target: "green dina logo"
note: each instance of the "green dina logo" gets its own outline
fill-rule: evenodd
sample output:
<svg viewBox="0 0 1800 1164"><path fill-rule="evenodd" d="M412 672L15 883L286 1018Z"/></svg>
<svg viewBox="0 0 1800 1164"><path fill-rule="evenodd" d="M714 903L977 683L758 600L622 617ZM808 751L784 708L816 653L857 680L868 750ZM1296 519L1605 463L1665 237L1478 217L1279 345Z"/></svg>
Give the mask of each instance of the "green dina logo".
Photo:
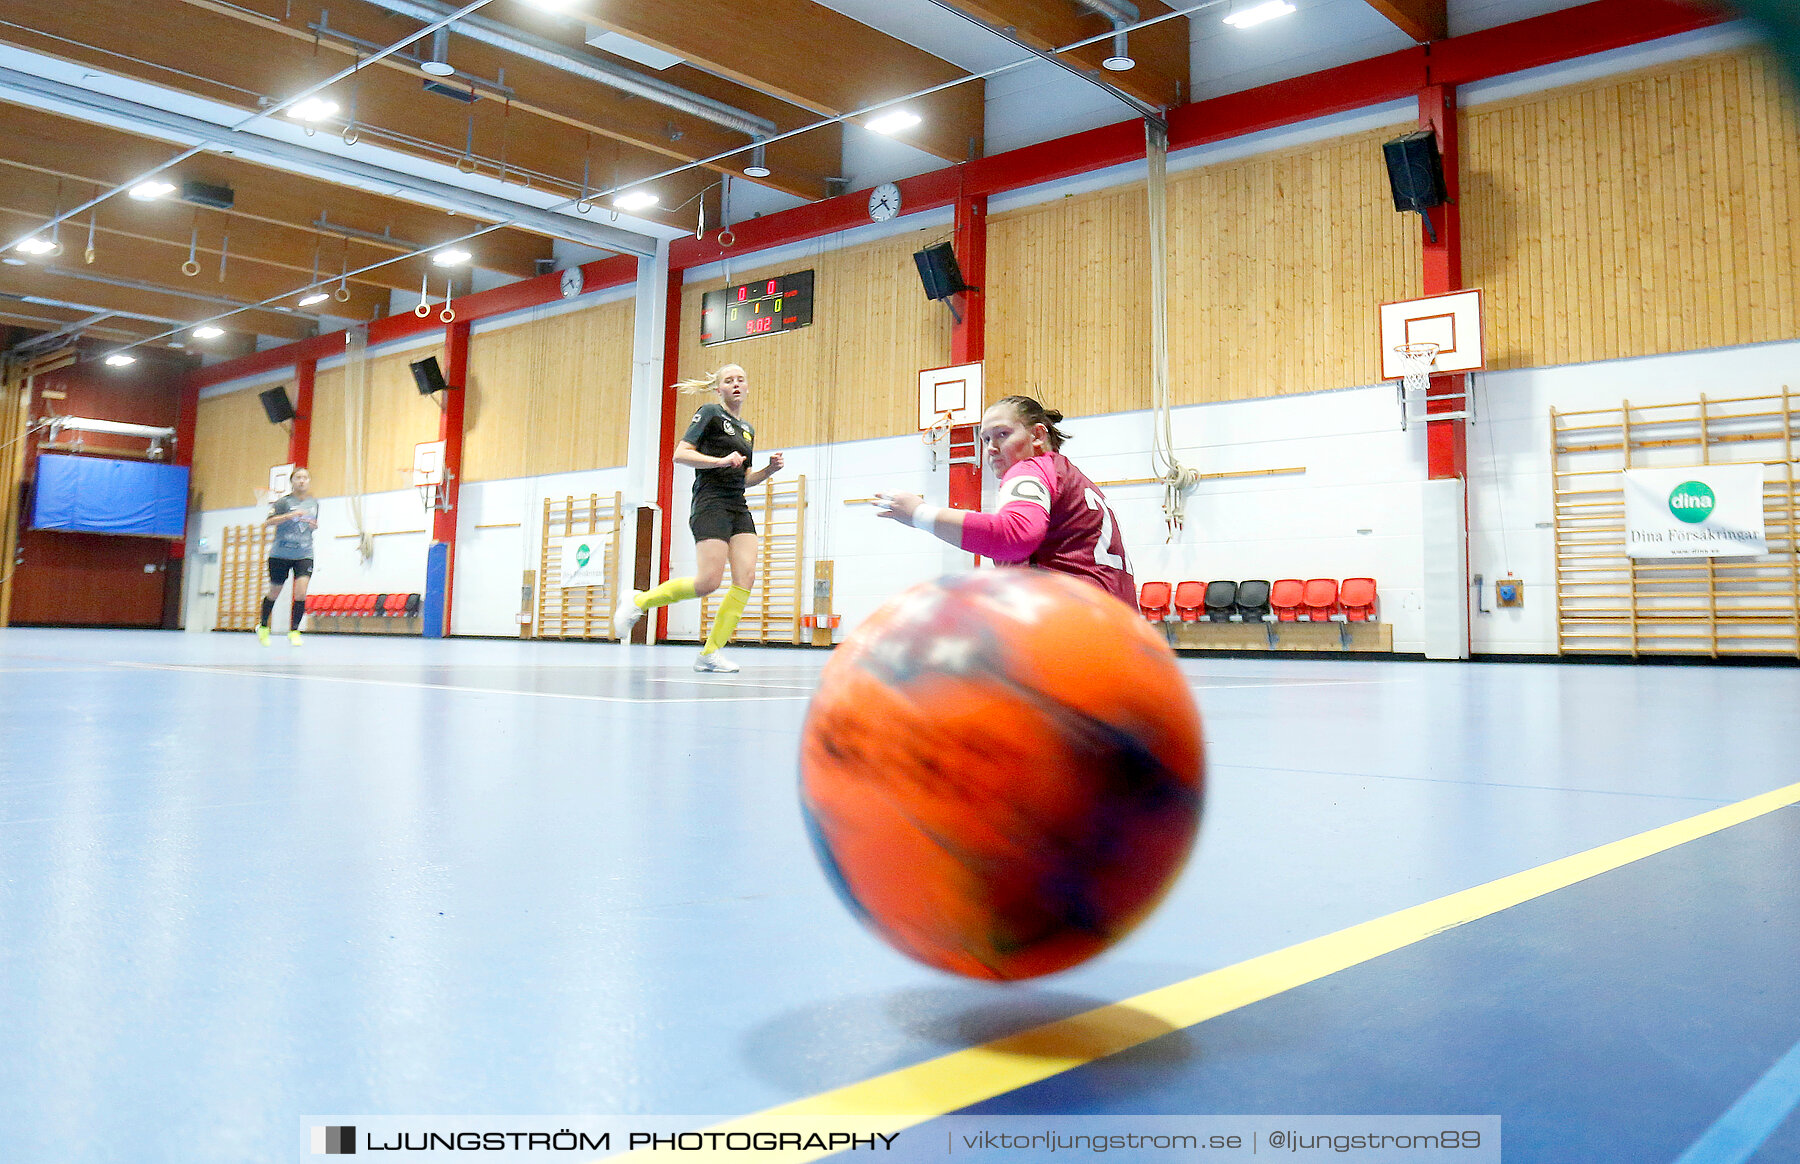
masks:
<svg viewBox="0 0 1800 1164"><path fill-rule="evenodd" d="M576 552L576 560L579 567L585 567L591 559L591 551L589 545L584 543L578 546Z"/></svg>
<svg viewBox="0 0 1800 1164"><path fill-rule="evenodd" d="M1669 507L1672 514L1681 521L1692 524L1702 523L1711 515L1716 505L1715 493L1702 481L1687 481L1676 487L1669 496Z"/></svg>

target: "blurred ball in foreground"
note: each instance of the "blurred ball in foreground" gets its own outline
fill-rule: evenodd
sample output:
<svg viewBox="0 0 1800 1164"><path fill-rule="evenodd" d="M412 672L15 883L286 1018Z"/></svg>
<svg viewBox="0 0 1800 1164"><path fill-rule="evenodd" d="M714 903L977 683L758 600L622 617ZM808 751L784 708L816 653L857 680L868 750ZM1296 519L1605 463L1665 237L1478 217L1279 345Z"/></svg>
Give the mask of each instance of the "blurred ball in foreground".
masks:
<svg viewBox="0 0 1800 1164"><path fill-rule="evenodd" d="M891 945L923 963L977 979L1024 979L1083 963L1130 932L1164 896L1192 849L1202 806L1204 759L1199 715L1170 648L1136 612L1091 584L1040 569L988 569L918 585L891 600L848 638L824 669L804 726L800 759L802 803L817 853L833 885L855 913Z"/></svg>

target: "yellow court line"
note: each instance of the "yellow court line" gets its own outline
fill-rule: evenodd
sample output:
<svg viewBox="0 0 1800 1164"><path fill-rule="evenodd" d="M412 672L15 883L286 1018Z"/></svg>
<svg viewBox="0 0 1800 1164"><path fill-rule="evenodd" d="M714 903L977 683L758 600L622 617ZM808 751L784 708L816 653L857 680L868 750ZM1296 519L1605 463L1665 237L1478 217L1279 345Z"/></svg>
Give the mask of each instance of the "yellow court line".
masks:
<svg viewBox="0 0 1800 1164"><path fill-rule="evenodd" d="M862 1135L894 1132L1021 1088L1180 1029L1197 1024L1642 859L1800 802L1800 782L1223 968L1098 1009L716 1125L710 1132L783 1131L831 1120ZM825 1156L825 1151L780 1152L782 1160L797 1162ZM1071 1047L1069 1054L1043 1054L1045 1047Z"/></svg>

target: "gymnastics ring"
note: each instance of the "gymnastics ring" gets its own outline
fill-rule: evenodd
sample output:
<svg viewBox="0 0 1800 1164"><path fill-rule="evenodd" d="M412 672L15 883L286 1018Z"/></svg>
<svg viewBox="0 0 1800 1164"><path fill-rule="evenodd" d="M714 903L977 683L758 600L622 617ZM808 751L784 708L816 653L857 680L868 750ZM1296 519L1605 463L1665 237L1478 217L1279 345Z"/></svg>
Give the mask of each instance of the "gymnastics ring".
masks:
<svg viewBox="0 0 1800 1164"><path fill-rule="evenodd" d="M456 167L459 172L471 174L477 172L478 164L471 156L465 155L457 160Z"/></svg>
<svg viewBox="0 0 1800 1164"><path fill-rule="evenodd" d="M360 133L351 128L346 128L343 136L343 140L346 145L355 146L360 140Z"/></svg>
<svg viewBox="0 0 1800 1164"><path fill-rule="evenodd" d="M422 319L430 317L431 309L428 304L423 301L413 309L413 313L418 317Z"/></svg>
<svg viewBox="0 0 1800 1164"><path fill-rule="evenodd" d="M587 214L593 209L593 201L584 197L577 200L575 204L576 211L581 214Z"/></svg>
<svg viewBox="0 0 1800 1164"><path fill-rule="evenodd" d="M184 275L190 277L194 277L198 275L200 271L200 266L197 261L190 259L182 264L181 270Z"/></svg>
<svg viewBox="0 0 1800 1164"><path fill-rule="evenodd" d="M735 245L735 233L728 228L721 230L717 237L717 242L720 247L729 247Z"/></svg>
<svg viewBox="0 0 1800 1164"><path fill-rule="evenodd" d="M346 302L352 297L346 286L341 286L333 292L335 299L340 302Z"/></svg>
<svg viewBox="0 0 1800 1164"><path fill-rule="evenodd" d="M439 313L440 321L447 324L453 322L456 318L456 312L451 308L447 306Z"/></svg>

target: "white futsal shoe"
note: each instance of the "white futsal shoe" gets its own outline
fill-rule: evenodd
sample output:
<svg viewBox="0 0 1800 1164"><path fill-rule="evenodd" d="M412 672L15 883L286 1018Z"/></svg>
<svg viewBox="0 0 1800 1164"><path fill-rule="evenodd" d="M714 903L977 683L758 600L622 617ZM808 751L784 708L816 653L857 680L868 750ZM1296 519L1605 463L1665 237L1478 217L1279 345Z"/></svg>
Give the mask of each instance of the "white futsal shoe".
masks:
<svg viewBox="0 0 1800 1164"><path fill-rule="evenodd" d="M724 657L723 652L716 651L709 653L702 653L698 655L693 665L693 669L697 672L709 673L735 673L740 670L739 666Z"/></svg>
<svg viewBox="0 0 1800 1164"><path fill-rule="evenodd" d="M629 591L623 600L616 608L611 621L611 629L613 636L622 642L626 641L632 628L645 612L636 601L642 592L634 589Z"/></svg>

